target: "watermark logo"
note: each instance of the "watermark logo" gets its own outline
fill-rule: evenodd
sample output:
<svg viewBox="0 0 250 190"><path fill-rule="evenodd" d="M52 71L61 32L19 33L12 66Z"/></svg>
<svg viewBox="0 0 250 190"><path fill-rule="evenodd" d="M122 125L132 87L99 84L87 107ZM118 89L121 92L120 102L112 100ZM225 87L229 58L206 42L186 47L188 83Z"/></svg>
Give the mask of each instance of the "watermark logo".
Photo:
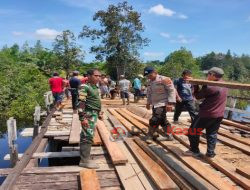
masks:
<svg viewBox="0 0 250 190"><path fill-rule="evenodd" d="M120 125L118 126L114 126L112 130L110 130L110 140L114 142L115 141L122 141L128 136L128 132L124 126Z"/></svg>

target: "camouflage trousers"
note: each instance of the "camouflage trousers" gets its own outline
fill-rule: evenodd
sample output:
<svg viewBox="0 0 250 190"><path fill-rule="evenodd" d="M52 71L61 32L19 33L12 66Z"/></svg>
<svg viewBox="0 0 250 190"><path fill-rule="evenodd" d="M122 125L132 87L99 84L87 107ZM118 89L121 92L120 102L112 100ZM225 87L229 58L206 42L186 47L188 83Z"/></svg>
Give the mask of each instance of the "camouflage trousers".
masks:
<svg viewBox="0 0 250 190"><path fill-rule="evenodd" d="M97 122L98 116L98 112L94 110L85 110L84 112L80 113L79 112L79 117L80 121L84 121L82 120L87 119L88 121L88 127L82 125L82 131L80 137L80 143L84 143L91 144L93 143L93 139L95 130L95 127Z"/></svg>

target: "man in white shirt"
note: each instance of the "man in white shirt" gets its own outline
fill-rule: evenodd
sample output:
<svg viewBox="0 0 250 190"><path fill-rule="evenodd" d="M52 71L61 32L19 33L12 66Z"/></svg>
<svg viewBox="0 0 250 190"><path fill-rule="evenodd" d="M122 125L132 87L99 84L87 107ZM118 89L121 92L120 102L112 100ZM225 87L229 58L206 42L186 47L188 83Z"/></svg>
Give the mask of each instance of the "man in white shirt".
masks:
<svg viewBox="0 0 250 190"><path fill-rule="evenodd" d="M152 110L153 114L151 119L149 121L149 131L145 141L148 143L152 143L153 136L154 132L158 129L159 125L161 125L163 130L164 130L164 134L163 137L159 137L156 139L160 141L169 140L173 140L172 134L168 133L168 128L172 129L170 124L167 120L166 117L167 105L171 105L176 103L176 94L175 89L173 83L170 78L163 76L159 75L153 67L149 66L144 69L144 76L145 76L149 79L149 83L147 91L147 103L146 108L149 110L152 104Z"/></svg>
<svg viewBox="0 0 250 190"><path fill-rule="evenodd" d="M122 80L119 81L119 85L120 93L123 103L124 106L125 104L125 97L127 100L127 104L128 106L130 102L129 101L129 91L131 84L129 80L125 79L125 76L124 75L120 75L120 79Z"/></svg>

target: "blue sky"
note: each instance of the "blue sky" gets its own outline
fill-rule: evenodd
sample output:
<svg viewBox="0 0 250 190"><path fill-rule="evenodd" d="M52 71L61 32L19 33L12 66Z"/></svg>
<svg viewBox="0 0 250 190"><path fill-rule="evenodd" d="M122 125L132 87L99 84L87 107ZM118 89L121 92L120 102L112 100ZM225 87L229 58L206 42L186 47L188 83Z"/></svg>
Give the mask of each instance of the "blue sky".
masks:
<svg viewBox="0 0 250 190"><path fill-rule="evenodd" d="M140 11L142 21L145 27L144 37L148 37L151 41L149 45L141 50L141 59L145 61L158 59L163 60L167 55L183 46L192 51L195 57L203 55L212 51L219 52L225 52L229 49L238 55L245 54L250 54L250 0L128 0L129 4L133 6L135 10ZM92 17L97 10L106 9L109 4L116 4L121 1L113 0L4 0L0 0L0 47L6 44L10 46L15 43L22 44L26 41L32 46L39 38L45 47L51 47L54 37L62 31L68 29L72 30L77 36L81 30L83 25L88 25L94 27L98 25L92 21ZM88 53L91 42L88 40L79 40L79 43L86 52L85 61L90 61L94 59L94 56Z"/></svg>

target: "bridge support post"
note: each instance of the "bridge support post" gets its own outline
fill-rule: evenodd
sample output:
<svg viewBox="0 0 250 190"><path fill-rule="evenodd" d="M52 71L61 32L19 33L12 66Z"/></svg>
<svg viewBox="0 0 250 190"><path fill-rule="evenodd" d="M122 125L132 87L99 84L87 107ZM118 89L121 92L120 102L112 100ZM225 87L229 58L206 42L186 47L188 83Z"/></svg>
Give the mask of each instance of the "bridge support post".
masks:
<svg viewBox="0 0 250 190"><path fill-rule="evenodd" d="M16 164L18 160L18 150L16 142L17 138L17 136L16 121L12 116L11 119L10 117L8 121L7 119L8 135L8 142L10 153L11 168L12 166L13 168Z"/></svg>
<svg viewBox="0 0 250 190"><path fill-rule="evenodd" d="M230 97L229 100L229 107L231 108L235 108L237 101L237 99L232 97ZM234 111L229 110L228 112L227 119L232 120L233 112Z"/></svg>
<svg viewBox="0 0 250 190"><path fill-rule="evenodd" d="M41 112L41 108L39 105L35 107L34 118L34 123L33 138L31 139L33 139L38 135L39 131L39 125Z"/></svg>

